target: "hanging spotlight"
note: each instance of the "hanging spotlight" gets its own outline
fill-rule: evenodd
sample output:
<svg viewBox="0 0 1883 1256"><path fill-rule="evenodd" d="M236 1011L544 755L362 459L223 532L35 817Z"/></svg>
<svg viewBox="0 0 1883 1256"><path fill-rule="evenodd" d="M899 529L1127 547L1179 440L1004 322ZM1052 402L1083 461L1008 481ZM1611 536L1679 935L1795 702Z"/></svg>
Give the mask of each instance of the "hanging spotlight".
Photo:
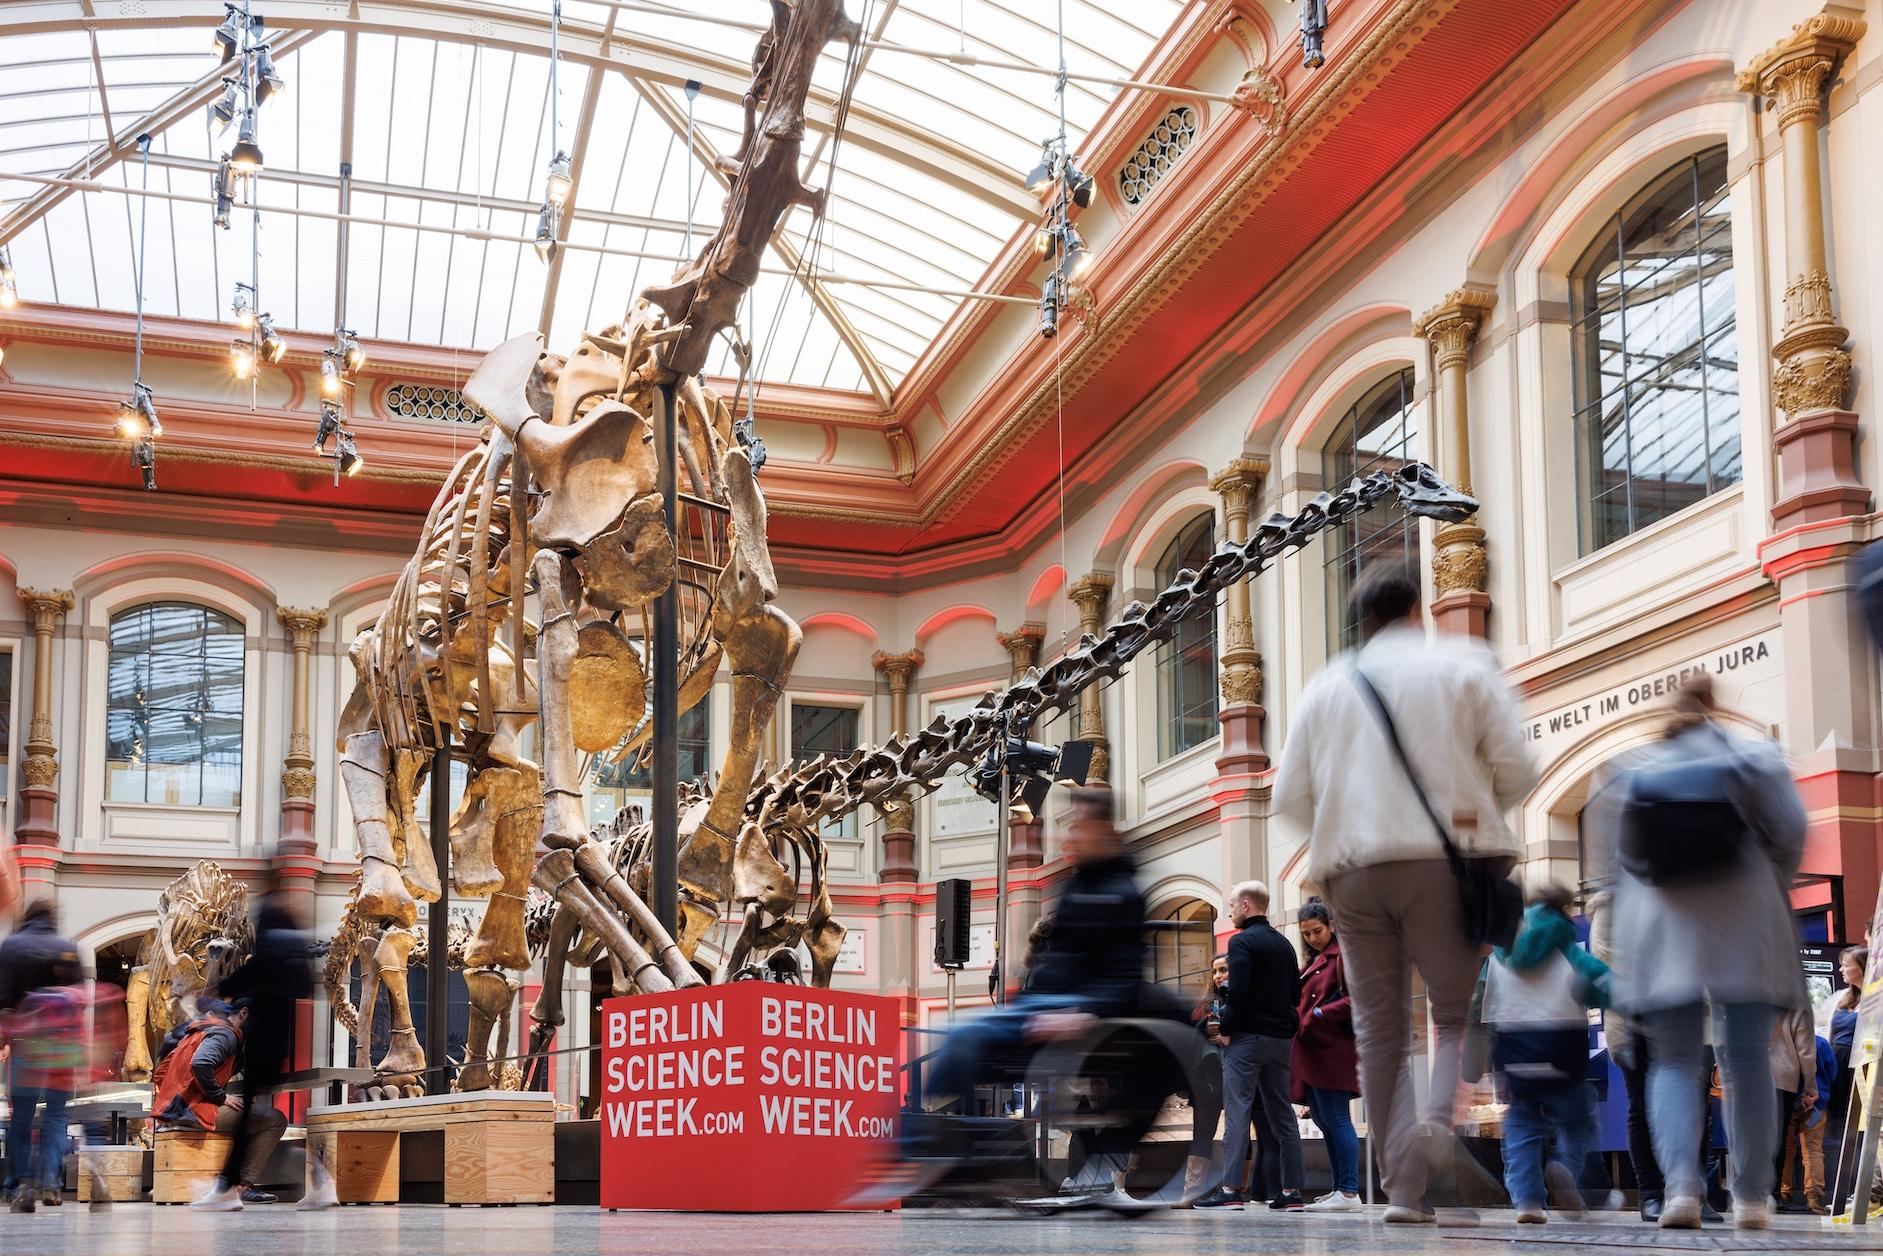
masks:
<svg viewBox="0 0 1883 1256"><path fill-rule="evenodd" d="M285 342L277 333L273 324L271 315L263 314L258 317L260 360L272 365L280 362L286 351Z"/></svg>
<svg viewBox="0 0 1883 1256"><path fill-rule="evenodd" d="M132 397L119 403L117 421L117 431L126 438L138 441L162 437L163 431L150 390L140 382L134 382Z"/></svg>
<svg viewBox="0 0 1883 1256"><path fill-rule="evenodd" d="M1060 296L1060 276L1056 268L1047 278L1042 290L1040 305L1040 335L1045 339L1050 339L1057 335L1059 318Z"/></svg>
<svg viewBox="0 0 1883 1256"><path fill-rule="evenodd" d="M313 448L324 453L328 442L342 428L342 416L339 404L335 401L322 399L319 424Z"/></svg>
<svg viewBox="0 0 1883 1256"><path fill-rule="evenodd" d="M211 107L211 114L225 129L233 123L239 110L239 97L237 80L232 77L225 77L222 81L224 85L223 95Z"/></svg>
<svg viewBox="0 0 1883 1256"><path fill-rule="evenodd" d="M219 26L214 30L214 44L224 64L231 60L239 48L241 42L244 24L240 9L237 5L225 3L225 17Z"/></svg>
<svg viewBox="0 0 1883 1256"><path fill-rule="evenodd" d="M1074 227L1068 223L1064 228L1066 235L1066 250L1064 264L1065 273L1068 279L1075 280L1080 279L1089 269L1095 257Z"/></svg>
<svg viewBox="0 0 1883 1256"><path fill-rule="evenodd" d="M556 249L556 233L558 217L557 207L553 202L545 201L540 211L538 227L534 239L534 247L540 259L546 263L551 259Z"/></svg>
<svg viewBox="0 0 1883 1256"><path fill-rule="evenodd" d="M235 286L231 310L233 320L237 326L246 329L252 328L256 321L256 313L254 307L254 290L251 285L238 281Z"/></svg>
<svg viewBox="0 0 1883 1256"><path fill-rule="evenodd" d="M366 363L367 357L354 332L342 328L340 335L340 350L342 361L346 371L349 375L358 373Z"/></svg>
<svg viewBox="0 0 1883 1256"><path fill-rule="evenodd" d="M10 248L4 244L0 244L0 308L14 308L18 303L17 276L10 257Z"/></svg>
<svg viewBox="0 0 1883 1256"><path fill-rule="evenodd" d="M257 113L252 108L244 112L238 141L229 154L228 161L233 171L239 175L250 176L260 173L264 167L263 156L257 141Z"/></svg>
<svg viewBox="0 0 1883 1256"><path fill-rule="evenodd" d="M1034 240L1035 253L1042 258L1049 258L1055 255L1057 243L1057 232L1054 226L1044 222L1037 229Z"/></svg>
<svg viewBox="0 0 1883 1256"><path fill-rule="evenodd" d="M1044 189L1053 177L1056 155L1054 141L1049 139L1044 143L1040 160L1024 179L1025 190L1036 193Z"/></svg>
<svg viewBox="0 0 1883 1256"><path fill-rule="evenodd" d="M271 97L285 88L285 81L272 60L268 45L262 44L256 48L255 63L257 106L265 104Z"/></svg>
<svg viewBox="0 0 1883 1256"><path fill-rule="evenodd" d="M1080 208L1088 207L1092 203L1095 187L1095 181L1092 176L1080 170L1069 157L1064 174L1066 187L1073 203Z"/></svg>
<svg viewBox="0 0 1883 1256"><path fill-rule="evenodd" d="M248 338L234 338L230 345L230 356L233 373L237 380L247 380L255 370L255 351L252 341Z"/></svg>
<svg viewBox="0 0 1883 1256"><path fill-rule="evenodd" d="M336 400L342 393L343 381L339 355L333 350L325 350L320 365L320 386L323 397Z"/></svg>
<svg viewBox="0 0 1883 1256"><path fill-rule="evenodd" d="M557 151L548 166L546 184L546 195L548 202L560 208L566 204L572 188L571 160L566 152Z"/></svg>
<svg viewBox="0 0 1883 1256"><path fill-rule="evenodd" d="M342 429L338 434L337 459L340 471L350 477L356 475L364 465L364 459L359 455L352 435Z"/></svg>
<svg viewBox="0 0 1883 1256"><path fill-rule="evenodd" d="M153 492L157 487L155 472L155 443L147 437L134 443L132 451L132 465L141 472L144 490Z"/></svg>
<svg viewBox="0 0 1883 1256"><path fill-rule="evenodd" d="M235 175L230 156L225 154L213 180L214 226L228 231L231 225L231 217L234 201L234 187Z"/></svg>

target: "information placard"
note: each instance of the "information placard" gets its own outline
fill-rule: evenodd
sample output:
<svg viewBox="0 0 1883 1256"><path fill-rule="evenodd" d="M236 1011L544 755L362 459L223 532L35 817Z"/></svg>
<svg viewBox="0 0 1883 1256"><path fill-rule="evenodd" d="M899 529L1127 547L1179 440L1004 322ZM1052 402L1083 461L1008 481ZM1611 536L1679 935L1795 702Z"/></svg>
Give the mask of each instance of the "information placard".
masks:
<svg viewBox="0 0 1883 1256"><path fill-rule="evenodd" d="M847 1197L891 1148L900 1105L902 1040L897 1000L878 996L751 980L666 994L608 999L603 1006L603 1061L601 1203L604 1208L700 1211L816 1211L842 1208Z"/></svg>

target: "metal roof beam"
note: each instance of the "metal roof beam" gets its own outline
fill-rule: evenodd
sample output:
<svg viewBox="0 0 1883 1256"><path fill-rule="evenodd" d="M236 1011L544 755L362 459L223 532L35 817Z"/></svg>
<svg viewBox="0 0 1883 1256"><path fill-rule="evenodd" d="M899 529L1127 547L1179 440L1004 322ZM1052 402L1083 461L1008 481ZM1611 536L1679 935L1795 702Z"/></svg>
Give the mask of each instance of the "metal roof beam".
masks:
<svg viewBox="0 0 1883 1256"><path fill-rule="evenodd" d="M92 180L135 150L137 137L147 133L155 136L206 105L221 92L224 69L220 65L146 114L132 120L66 170L64 180ZM48 184L0 218L0 242L10 240L72 194L73 188ZM30 4L0 8L0 37L17 32L9 27L41 10L66 9L82 14L79 4ZM313 40L319 32L304 30L290 32L271 42L272 51L279 57Z"/></svg>
<svg viewBox="0 0 1883 1256"><path fill-rule="evenodd" d="M446 42L471 43L546 56L550 45L547 17L463 0L358 0L347 6L328 0L268 0L269 28L296 34L337 30L426 38ZM925 174L1011 216L1030 219L1038 214L1038 202L1020 186L1018 173L968 145L912 124L888 111L857 102L848 113L844 140ZM605 26L565 19L560 26L562 58L676 88L694 79L713 97L740 102L751 80L750 62L620 31L604 42ZM80 30L213 27L221 15L188 0L144 0L140 16L86 16L78 0L28 0L0 6L0 35ZM826 132L834 127L837 95L828 89L813 87L806 103L806 125Z"/></svg>

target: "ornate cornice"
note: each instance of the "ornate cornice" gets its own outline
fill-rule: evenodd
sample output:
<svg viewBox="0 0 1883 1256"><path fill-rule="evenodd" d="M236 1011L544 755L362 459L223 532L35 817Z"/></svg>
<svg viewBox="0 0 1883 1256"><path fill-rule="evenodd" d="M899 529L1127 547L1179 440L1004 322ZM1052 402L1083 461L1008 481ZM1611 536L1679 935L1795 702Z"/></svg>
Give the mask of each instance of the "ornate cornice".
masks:
<svg viewBox="0 0 1883 1256"><path fill-rule="evenodd" d="M1224 498L1226 514L1232 518L1239 516L1246 519L1252 503L1265 480L1270 469L1269 459L1258 455L1245 455L1235 459L1210 479L1209 488Z"/></svg>
<svg viewBox="0 0 1883 1256"><path fill-rule="evenodd" d="M1037 665L1040 650L1045 637L1045 625L1036 623L1024 623L1011 632L997 632L997 639L1012 658L1014 674L1018 675Z"/></svg>
<svg viewBox="0 0 1883 1256"><path fill-rule="evenodd" d="M923 651L918 648L901 653L893 654L878 650L871 656L871 665L873 670L884 673L893 691L899 689L905 690L913 673L923 665L925 658Z"/></svg>
<svg viewBox="0 0 1883 1256"><path fill-rule="evenodd" d="M1472 287L1463 287L1450 292L1415 321L1412 328L1414 335L1427 340L1432 344L1436 361L1440 367L1463 361L1468 353L1471 342L1496 300L1495 293Z"/></svg>
<svg viewBox="0 0 1883 1256"><path fill-rule="evenodd" d="M1094 572L1087 575L1069 587L1067 595L1080 609L1082 621L1094 623L1103 612L1114 586L1114 577L1107 573Z"/></svg>
<svg viewBox="0 0 1883 1256"><path fill-rule="evenodd" d="M310 646L328 619L328 611L318 608L293 608L277 607L276 617L296 647Z"/></svg>

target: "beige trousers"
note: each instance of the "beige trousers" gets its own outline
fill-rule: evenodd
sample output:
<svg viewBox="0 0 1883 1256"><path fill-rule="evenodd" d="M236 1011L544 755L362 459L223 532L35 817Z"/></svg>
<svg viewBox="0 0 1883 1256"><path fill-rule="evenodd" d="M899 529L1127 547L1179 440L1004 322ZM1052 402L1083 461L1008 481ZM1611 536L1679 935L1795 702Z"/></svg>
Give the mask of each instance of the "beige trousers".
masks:
<svg viewBox="0 0 1883 1256"><path fill-rule="evenodd" d="M1359 1058L1359 1079L1366 1108L1369 1140L1380 1152L1381 1184L1389 1202L1419 1208L1429 1182L1434 1157L1450 1153L1450 1141L1421 1138L1421 1121L1450 1133L1459 1076L1460 1052L1482 954L1466 938L1456 882L1445 859L1386 862L1345 872L1325 886L1333 911L1351 997ZM1435 1039L1426 1104L1421 1114L1411 1072L1411 973L1416 969L1424 982Z"/></svg>

